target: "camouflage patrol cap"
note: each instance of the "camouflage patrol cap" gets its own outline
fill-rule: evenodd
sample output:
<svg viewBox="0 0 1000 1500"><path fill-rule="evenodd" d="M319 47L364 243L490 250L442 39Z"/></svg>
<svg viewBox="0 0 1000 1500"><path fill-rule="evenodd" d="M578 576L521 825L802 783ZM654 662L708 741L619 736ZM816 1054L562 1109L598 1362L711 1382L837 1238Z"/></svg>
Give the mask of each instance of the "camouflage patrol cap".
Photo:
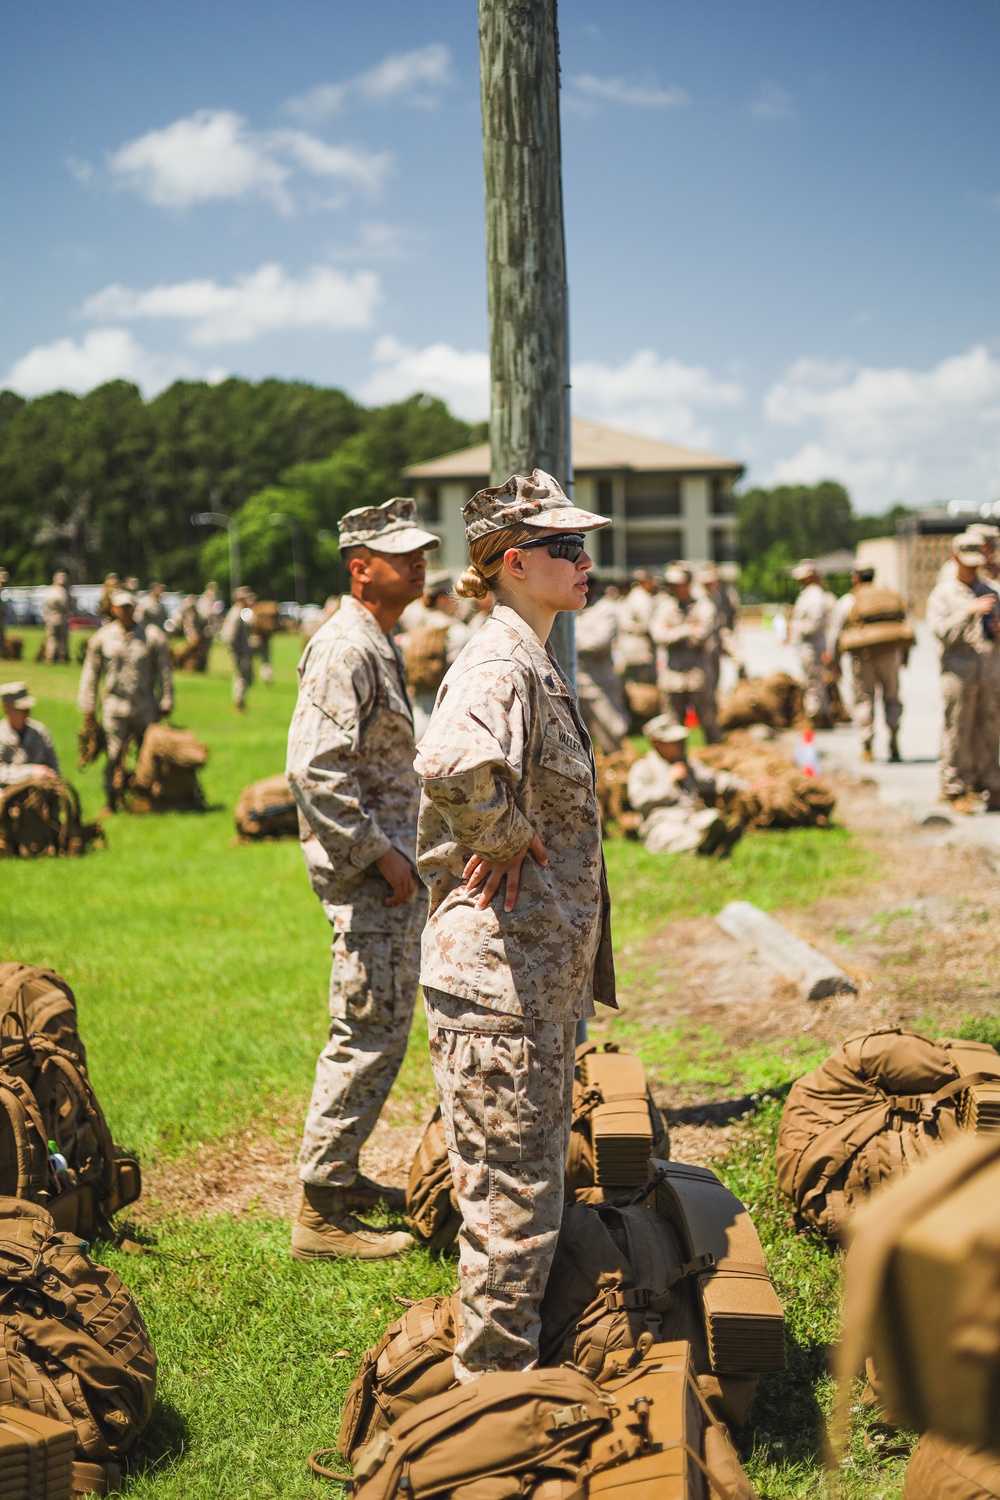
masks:
<svg viewBox="0 0 1000 1500"><path fill-rule="evenodd" d="M801 582L816 574L816 562L812 559L802 559L795 567L791 569L791 575L794 580Z"/></svg>
<svg viewBox="0 0 1000 1500"><path fill-rule="evenodd" d="M953 554L958 561L964 565L973 567L981 565L985 559L986 546L983 537L970 529L953 537L952 546Z"/></svg>
<svg viewBox="0 0 1000 1500"><path fill-rule="evenodd" d="M643 726L643 733L653 743L674 743L685 741L688 737L688 732L683 724L679 724L667 714L661 714L646 722Z"/></svg>
<svg viewBox="0 0 1000 1500"><path fill-rule="evenodd" d="M132 592L124 589L119 589L111 594L110 602L113 607L118 607L122 608L130 606L134 608L137 602L136 597Z"/></svg>
<svg viewBox="0 0 1000 1500"><path fill-rule="evenodd" d="M575 507L554 478L540 469L535 469L529 477L513 475L501 486L483 489L472 496L462 509L467 541L517 525L582 532L602 528L611 524L611 519Z"/></svg>
<svg viewBox="0 0 1000 1500"><path fill-rule="evenodd" d="M18 709L29 709L35 705L35 698L29 693L28 684L24 680L0 685L0 702L3 706Z"/></svg>
<svg viewBox="0 0 1000 1500"><path fill-rule="evenodd" d="M411 498L396 497L380 505L358 508L347 513L339 522L339 542L341 551L362 545L373 551L393 555L403 554L420 548L433 549L440 545L440 538L418 526L416 501Z"/></svg>
<svg viewBox="0 0 1000 1500"><path fill-rule="evenodd" d="M984 540L988 547L995 547L1000 537L1000 527L990 523L982 522L977 522L969 525L966 529L968 534L975 534Z"/></svg>
<svg viewBox="0 0 1000 1500"><path fill-rule="evenodd" d="M664 569L664 581L670 587L691 583L692 579L691 569L679 564L673 564Z"/></svg>

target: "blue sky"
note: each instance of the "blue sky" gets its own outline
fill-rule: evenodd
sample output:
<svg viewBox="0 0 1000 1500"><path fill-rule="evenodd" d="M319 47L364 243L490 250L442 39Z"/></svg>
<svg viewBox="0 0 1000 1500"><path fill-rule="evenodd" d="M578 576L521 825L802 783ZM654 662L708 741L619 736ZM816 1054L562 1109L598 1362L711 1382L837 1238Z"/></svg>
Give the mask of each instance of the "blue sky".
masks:
<svg viewBox="0 0 1000 1500"><path fill-rule="evenodd" d="M741 457L755 482L841 477L863 510L948 497L1000 499L1000 105L995 80L1000 24L997 0L753 0L631 0L627 5L565 0L561 10L564 181L577 413ZM177 376L278 375L342 386L369 402L432 389L469 418L486 414L486 316L475 0L398 0L132 4L7 1L0 24L0 98L5 142L0 239L0 380L29 394L127 375L151 394Z"/></svg>

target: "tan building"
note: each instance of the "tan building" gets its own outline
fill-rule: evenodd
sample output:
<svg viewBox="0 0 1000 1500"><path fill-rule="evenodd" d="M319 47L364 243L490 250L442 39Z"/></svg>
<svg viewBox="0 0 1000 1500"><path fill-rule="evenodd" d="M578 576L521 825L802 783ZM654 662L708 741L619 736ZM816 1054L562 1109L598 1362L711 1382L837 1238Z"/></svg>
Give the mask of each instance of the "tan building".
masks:
<svg viewBox="0 0 1000 1500"><path fill-rule="evenodd" d="M620 576L637 567L661 567L669 561L729 561L736 556L736 525L733 486L745 470L738 460L623 432L576 418L572 424L574 499L584 508L612 517L612 525L597 534L598 565ZM489 482L490 454L488 442L410 466L406 471L424 522L441 536L440 566L455 569L464 566L467 558L461 507L469 497Z"/></svg>

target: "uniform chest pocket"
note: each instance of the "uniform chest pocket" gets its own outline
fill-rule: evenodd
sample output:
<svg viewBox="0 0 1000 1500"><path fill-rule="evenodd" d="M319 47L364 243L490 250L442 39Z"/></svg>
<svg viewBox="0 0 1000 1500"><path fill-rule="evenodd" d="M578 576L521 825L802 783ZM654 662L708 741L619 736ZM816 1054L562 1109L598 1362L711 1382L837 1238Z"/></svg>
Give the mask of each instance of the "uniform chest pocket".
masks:
<svg viewBox="0 0 1000 1500"><path fill-rule="evenodd" d="M589 756L578 738L568 730L557 724L549 727L544 736L538 759L541 766L566 777L581 785L592 787L593 777Z"/></svg>

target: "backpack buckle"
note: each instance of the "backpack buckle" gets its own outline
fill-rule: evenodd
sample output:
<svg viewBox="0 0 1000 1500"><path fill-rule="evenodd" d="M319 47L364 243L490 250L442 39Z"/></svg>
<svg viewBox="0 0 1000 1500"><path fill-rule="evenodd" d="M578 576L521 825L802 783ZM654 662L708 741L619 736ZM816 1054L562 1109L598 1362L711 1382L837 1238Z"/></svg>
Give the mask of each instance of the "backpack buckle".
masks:
<svg viewBox="0 0 1000 1500"><path fill-rule="evenodd" d="M547 1425L549 1431L554 1432L571 1429L587 1423L591 1418L587 1406L581 1403L574 1403L550 1412Z"/></svg>

